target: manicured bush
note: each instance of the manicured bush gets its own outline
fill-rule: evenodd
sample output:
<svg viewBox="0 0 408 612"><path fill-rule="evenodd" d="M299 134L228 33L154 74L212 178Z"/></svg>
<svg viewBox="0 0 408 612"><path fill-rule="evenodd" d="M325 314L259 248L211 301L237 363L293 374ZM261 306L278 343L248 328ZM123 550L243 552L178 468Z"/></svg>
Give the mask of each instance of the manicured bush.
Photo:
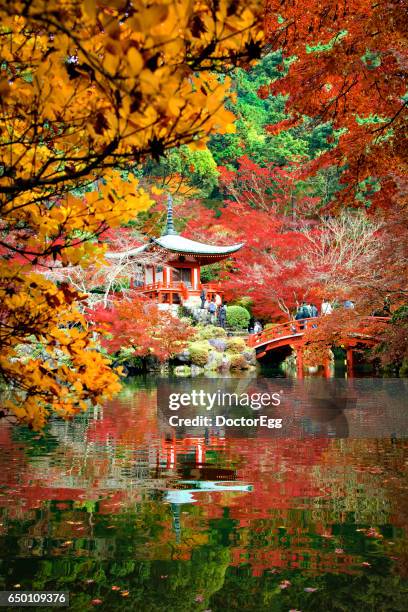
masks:
<svg viewBox="0 0 408 612"><path fill-rule="evenodd" d="M245 308L237 305L227 306L227 325L233 329L243 329L247 328L250 319L250 315L249 311Z"/></svg>
<svg viewBox="0 0 408 612"><path fill-rule="evenodd" d="M207 363L210 347L208 341L203 341L198 341L192 342L189 346L190 359L192 364L203 367Z"/></svg>
<svg viewBox="0 0 408 612"><path fill-rule="evenodd" d="M225 350L227 346L227 340L223 338L211 338L208 343L218 351L221 352L225 351Z"/></svg>
<svg viewBox="0 0 408 612"><path fill-rule="evenodd" d="M253 299L251 297L247 296L243 296L238 300L236 301L236 305L242 306L251 312L251 308L253 303Z"/></svg>
<svg viewBox="0 0 408 612"><path fill-rule="evenodd" d="M239 369L241 370L248 369L248 364L243 355L239 354L233 354L231 357L230 364L230 368L233 369Z"/></svg>
<svg viewBox="0 0 408 612"><path fill-rule="evenodd" d="M245 340L239 337L232 337L227 339L227 348L230 352L235 353L241 353L246 349L246 345Z"/></svg>
<svg viewBox="0 0 408 612"><path fill-rule="evenodd" d="M206 370L216 371L220 368L223 362L223 357L222 353L215 351L210 351L209 355L208 356L208 361L205 367Z"/></svg>
<svg viewBox="0 0 408 612"><path fill-rule="evenodd" d="M214 338L225 338L227 335L226 331L222 328L217 326L211 325L207 325L203 327L197 327L197 332L195 336L196 340L206 340Z"/></svg>

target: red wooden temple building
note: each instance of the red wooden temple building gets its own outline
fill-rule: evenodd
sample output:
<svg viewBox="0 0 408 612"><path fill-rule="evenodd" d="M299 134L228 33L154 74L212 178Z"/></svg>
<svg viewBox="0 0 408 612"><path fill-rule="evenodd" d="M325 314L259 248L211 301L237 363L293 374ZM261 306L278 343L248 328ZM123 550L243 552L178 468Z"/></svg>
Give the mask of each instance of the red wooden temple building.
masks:
<svg viewBox="0 0 408 612"><path fill-rule="evenodd" d="M201 284L200 272L202 266L221 261L241 249L244 243L235 244L230 246L219 246L195 241L178 234L174 227L173 216L172 199L169 194L168 199L166 227L159 238L152 237L146 244L126 252L127 256L136 258L144 253L151 252L156 252L162 255L160 264L144 265L144 279L134 288L142 294L154 299L161 305L186 304L192 305L200 303L200 291L205 288L209 299L218 292L222 296L222 289L219 283ZM123 255L122 253L107 253L107 257L113 259Z"/></svg>

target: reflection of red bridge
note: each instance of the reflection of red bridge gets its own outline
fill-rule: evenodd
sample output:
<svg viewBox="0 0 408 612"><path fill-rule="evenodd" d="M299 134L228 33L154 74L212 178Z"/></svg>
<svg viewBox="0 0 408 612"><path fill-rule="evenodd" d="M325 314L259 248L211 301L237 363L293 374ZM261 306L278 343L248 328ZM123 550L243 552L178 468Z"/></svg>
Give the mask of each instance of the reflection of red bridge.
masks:
<svg viewBox="0 0 408 612"><path fill-rule="evenodd" d="M305 344L304 337L305 333L318 328L320 323L324 319L321 317L307 319L293 320L269 328L259 333L251 335L248 340L248 344L255 349L257 358L260 359L272 351L276 351L279 349L290 349L296 351L297 361L298 375L302 377L303 367L302 350ZM357 345L372 346L376 340L376 336L366 328L375 323L384 323L389 321L389 317L365 317L359 321L354 330L346 333L344 338L342 338L340 344L345 347L347 355L347 368L350 375L352 373L353 363L353 350ZM324 364L326 375L328 374L328 364Z"/></svg>

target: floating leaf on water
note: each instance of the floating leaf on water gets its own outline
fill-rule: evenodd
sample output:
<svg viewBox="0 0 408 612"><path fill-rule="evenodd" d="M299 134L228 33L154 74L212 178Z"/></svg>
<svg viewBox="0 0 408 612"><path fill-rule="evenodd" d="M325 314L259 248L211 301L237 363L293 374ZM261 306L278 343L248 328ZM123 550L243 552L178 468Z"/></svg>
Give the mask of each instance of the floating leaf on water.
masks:
<svg viewBox="0 0 408 612"><path fill-rule="evenodd" d="M291 586L291 582L288 580L284 580L279 584L279 588L281 589L285 589Z"/></svg>

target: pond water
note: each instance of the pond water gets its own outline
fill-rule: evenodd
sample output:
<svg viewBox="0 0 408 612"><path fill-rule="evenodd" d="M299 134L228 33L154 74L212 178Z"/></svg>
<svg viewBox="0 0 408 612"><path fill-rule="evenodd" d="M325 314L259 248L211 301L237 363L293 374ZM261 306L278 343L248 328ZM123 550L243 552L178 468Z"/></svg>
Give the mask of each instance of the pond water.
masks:
<svg viewBox="0 0 408 612"><path fill-rule="evenodd" d="M363 410L359 404L330 420L329 426L318 411L307 412L307 386L297 403L303 428L265 434L258 428L249 435L234 435L232 431L180 431L175 436L161 424L157 409L157 384L154 378L140 378L128 383L119 398L71 422L53 421L43 436L0 423L0 590L70 591L70 610L214 611L324 611L398 611L407 610L408 588L407 488L408 446L404 427L406 396L394 392L396 413L380 419L385 401L377 394Z"/></svg>

